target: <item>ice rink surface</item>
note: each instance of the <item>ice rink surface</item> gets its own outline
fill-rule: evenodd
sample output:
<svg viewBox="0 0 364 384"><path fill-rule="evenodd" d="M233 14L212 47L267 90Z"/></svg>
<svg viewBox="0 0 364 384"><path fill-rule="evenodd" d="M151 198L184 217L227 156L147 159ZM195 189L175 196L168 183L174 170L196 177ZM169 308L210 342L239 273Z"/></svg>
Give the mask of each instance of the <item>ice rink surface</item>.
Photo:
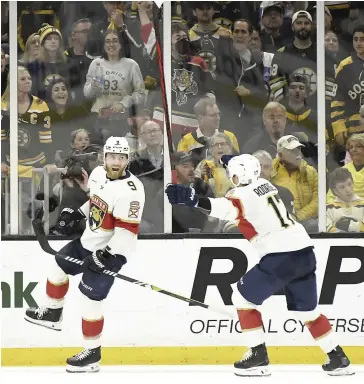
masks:
<svg viewBox="0 0 364 384"><path fill-rule="evenodd" d="M190 384L219 384L242 383L293 384L303 383L307 384L322 383L364 384L364 365L353 365L356 375L344 377L330 377L322 371L320 366L302 365L271 365L272 376L257 378L238 377L233 374L231 366L102 366L100 373L84 374L72 374L66 373L63 367L50 367L0 368L0 383L13 383L17 381L31 383L70 384L74 383L97 384L103 383L112 384L130 384L139 383L150 384L175 383L179 382Z"/></svg>

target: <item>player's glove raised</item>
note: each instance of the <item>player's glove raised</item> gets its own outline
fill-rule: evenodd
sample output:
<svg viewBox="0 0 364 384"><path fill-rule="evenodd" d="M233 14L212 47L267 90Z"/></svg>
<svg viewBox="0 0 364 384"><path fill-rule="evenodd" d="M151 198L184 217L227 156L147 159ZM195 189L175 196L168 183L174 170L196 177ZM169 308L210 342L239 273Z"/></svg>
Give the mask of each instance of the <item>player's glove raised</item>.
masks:
<svg viewBox="0 0 364 384"><path fill-rule="evenodd" d="M183 204L192 207L196 207L199 199L195 192L195 189L191 187L180 184L168 184L165 193L167 194L170 204Z"/></svg>
<svg viewBox="0 0 364 384"><path fill-rule="evenodd" d="M71 208L64 208L62 211L55 227L55 232L64 235L68 235L72 234L73 227L81 220L86 218L82 211L80 210L75 210Z"/></svg>
<svg viewBox="0 0 364 384"><path fill-rule="evenodd" d="M220 160L220 164L222 164L225 169L226 169L230 160L234 157L236 156L234 155L222 155L221 159Z"/></svg>

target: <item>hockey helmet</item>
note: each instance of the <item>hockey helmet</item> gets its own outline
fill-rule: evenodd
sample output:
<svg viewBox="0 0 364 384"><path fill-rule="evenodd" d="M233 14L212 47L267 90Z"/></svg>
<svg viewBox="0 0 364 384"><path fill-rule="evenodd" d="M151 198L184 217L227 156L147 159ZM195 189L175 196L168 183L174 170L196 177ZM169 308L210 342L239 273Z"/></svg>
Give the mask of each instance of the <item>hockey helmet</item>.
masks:
<svg viewBox="0 0 364 384"><path fill-rule="evenodd" d="M258 159L250 154L244 154L237 156L233 157L229 162L227 168L227 173L229 178L234 186L243 185L247 185L252 183L257 180L260 176L261 171L261 167ZM235 175L238 179L237 183L232 182Z"/></svg>
<svg viewBox="0 0 364 384"><path fill-rule="evenodd" d="M112 136L107 139L105 144L104 147L104 162L107 153L112 153L123 154L127 156L127 157L129 161L130 155L130 149L129 144L125 137L114 137Z"/></svg>

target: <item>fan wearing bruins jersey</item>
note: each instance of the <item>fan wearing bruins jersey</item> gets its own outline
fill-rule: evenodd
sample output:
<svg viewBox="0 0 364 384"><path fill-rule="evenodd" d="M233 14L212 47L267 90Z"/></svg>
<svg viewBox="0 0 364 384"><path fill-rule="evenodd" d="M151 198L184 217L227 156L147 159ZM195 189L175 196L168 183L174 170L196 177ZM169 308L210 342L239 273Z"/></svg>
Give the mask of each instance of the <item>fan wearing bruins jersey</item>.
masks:
<svg viewBox="0 0 364 384"><path fill-rule="evenodd" d="M220 36L231 36L230 30L220 26L214 22L213 23L214 8L213 2L192 2L193 8L193 12L198 22L189 30L189 35L191 46L193 53L202 58L207 64L210 72L214 77L216 68L216 60L217 48Z"/></svg>
<svg viewBox="0 0 364 384"><path fill-rule="evenodd" d="M309 87L309 94L307 100L308 105L312 107L317 105L316 95L317 87L317 71L316 56L317 58L316 45L311 41L312 27L312 17L307 11L297 11L292 18L292 27L295 37L293 43L282 48L273 56L272 64L270 85L273 99L278 101L285 96L287 87L287 79L293 73L298 73L306 77Z"/></svg>
<svg viewBox="0 0 364 384"><path fill-rule="evenodd" d="M26 311L25 319L34 324L61 331L61 324L64 301L69 285L68 275L77 275L82 273L82 277L79 287L81 294L76 305L81 305L82 319L82 331L84 339L84 350L74 356L67 359L67 372L98 372L101 358L101 343L100 339L104 323L102 303L107 297L115 279L104 271L118 272L131 258L135 248L145 201L144 184L126 169L130 159L130 150L127 140L122 137L110 137L106 142L104 148L104 166L100 166L94 169L89 177L88 183L90 200L85 203L77 212L68 207L63 209L56 227L59 232L71 234L74 223L85 219L89 222L82 236L70 242L60 250L60 254L68 255L84 262L83 267L56 257L48 276L46 290L48 301L44 307L30 308Z"/></svg>
<svg viewBox="0 0 364 384"><path fill-rule="evenodd" d="M42 100L37 97L30 94L32 84L32 80L30 75L26 68L22 67L18 67L18 161L19 165L36 167L45 165L46 163L50 163L54 156L52 152L51 120L48 105ZM2 151L1 155L2 163L8 163L10 160L10 136L9 95L9 90L6 90L3 96L2 101L1 146Z"/></svg>
<svg viewBox="0 0 364 384"><path fill-rule="evenodd" d="M354 133L360 133L364 132L364 127L361 125L359 112L362 105L364 105L364 25L360 25L354 29L353 36L353 45L355 53L343 60L339 65L336 72L335 85L333 91L333 99L331 105L331 118L333 133L337 143L343 145L347 137Z"/></svg>
<svg viewBox="0 0 364 384"><path fill-rule="evenodd" d="M330 175L329 182L330 188L335 196L335 200L326 206L326 228L328 232L364 232L364 200L354 193L354 182L353 177L349 170L345 168L336 168Z"/></svg>

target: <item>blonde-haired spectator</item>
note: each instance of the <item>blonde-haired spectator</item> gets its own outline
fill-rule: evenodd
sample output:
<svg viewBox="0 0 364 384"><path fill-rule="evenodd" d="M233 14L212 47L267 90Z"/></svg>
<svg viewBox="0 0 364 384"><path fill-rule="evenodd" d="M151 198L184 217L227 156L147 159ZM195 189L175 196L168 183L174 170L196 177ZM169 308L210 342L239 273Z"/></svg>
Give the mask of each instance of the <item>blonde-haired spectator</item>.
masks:
<svg viewBox="0 0 364 384"><path fill-rule="evenodd" d="M24 52L21 59L19 60L19 64L23 65L27 65L28 63L32 63L37 60L39 60L40 54L40 37L38 33L32 33L28 38L26 42Z"/></svg>
<svg viewBox="0 0 364 384"><path fill-rule="evenodd" d="M360 197L360 198L364 199L364 133L354 134L347 139L346 148L350 155L351 161L343 167L349 170L353 178L354 184L354 193ZM329 190L327 196L327 204L334 202L335 197L331 190Z"/></svg>
<svg viewBox="0 0 364 384"><path fill-rule="evenodd" d="M220 160L223 155L232 155L237 154L234 148L231 140L229 136L221 132L214 134L211 138L211 146L212 158L209 160L202 160L195 169L195 177L200 179L209 184L215 197L223 197L227 191L232 186L231 182L227 176L226 171L222 164L220 164Z"/></svg>

